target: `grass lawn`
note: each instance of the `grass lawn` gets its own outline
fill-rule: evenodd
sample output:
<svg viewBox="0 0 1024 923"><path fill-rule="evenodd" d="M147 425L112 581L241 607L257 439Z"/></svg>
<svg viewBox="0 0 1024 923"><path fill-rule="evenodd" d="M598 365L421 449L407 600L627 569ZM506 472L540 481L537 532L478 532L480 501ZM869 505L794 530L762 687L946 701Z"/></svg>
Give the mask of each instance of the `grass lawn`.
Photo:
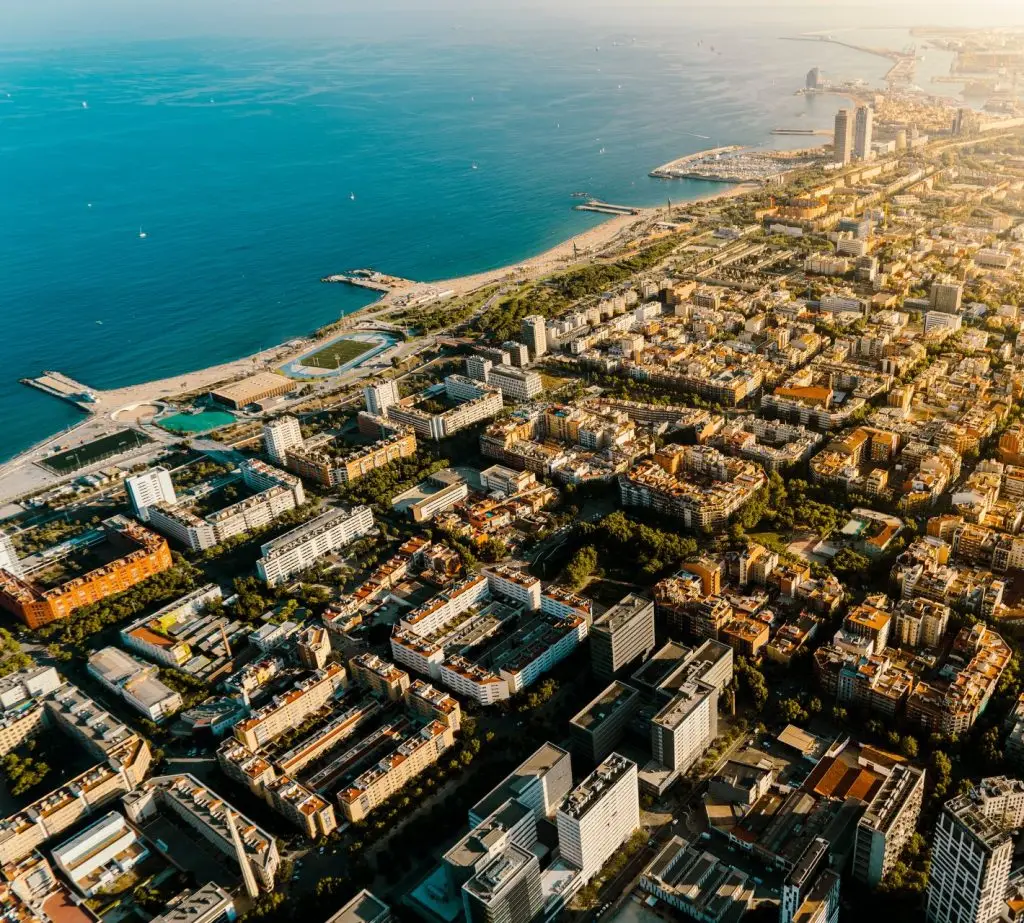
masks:
<svg viewBox="0 0 1024 923"><path fill-rule="evenodd" d="M347 339L341 339L301 361L303 365L321 368L335 369L357 358L375 347L376 343Z"/></svg>
<svg viewBox="0 0 1024 923"><path fill-rule="evenodd" d="M41 464L60 474L66 474L93 464L107 458L112 457L152 441L149 437L135 430L126 429L103 437L75 448L45 458Z"/></svg>

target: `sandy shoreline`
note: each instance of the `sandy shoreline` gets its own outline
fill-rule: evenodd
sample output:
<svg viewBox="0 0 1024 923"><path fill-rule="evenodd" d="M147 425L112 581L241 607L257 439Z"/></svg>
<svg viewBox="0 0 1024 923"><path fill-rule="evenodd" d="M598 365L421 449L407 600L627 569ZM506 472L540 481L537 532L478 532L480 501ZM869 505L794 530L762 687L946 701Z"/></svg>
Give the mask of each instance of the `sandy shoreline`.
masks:
<svg viewBox="0 0 1024 923"><path fill-rule="evenodd" d="M29 461L57 439L65 440L73 432L87 427L117 429L112 415L121 410L146 403L167 401L186 393L209 390L217 385L265 369L279 367L307 353L311 347L337 337L340 332L336 330L319 337L301 333L284 343L251 355L189 372L109 390L92 389L96 397L93 413L71 428L52 434L0 465L0 476L15 467ZM539 254L514 264L451 279L417 283L410 287L389 292L380 299L338 319L354 318L356 324L372 321L377 314L396 308L396 299L402 296L450 289L461 296L483 287L507 281L525 281L540 278L573 265L585 263L615 244L635 225L652 225L666 207L638 208L637 214L613 216ZM677 203L676 208L684 209L690 204L740 196L760 187L753 184L721 186L703 196Z"/></svg>

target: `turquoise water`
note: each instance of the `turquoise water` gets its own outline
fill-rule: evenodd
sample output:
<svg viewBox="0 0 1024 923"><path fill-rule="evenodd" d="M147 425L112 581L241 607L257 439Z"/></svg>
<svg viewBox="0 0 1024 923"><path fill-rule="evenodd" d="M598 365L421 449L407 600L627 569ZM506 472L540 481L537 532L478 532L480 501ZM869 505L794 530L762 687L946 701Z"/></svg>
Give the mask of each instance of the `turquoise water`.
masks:
<svg viewBox="0 0 1024 923"><path fill-rule="evenodd" d="M229 425L237 419L230 413L221 411L204 411L197 414L176 414L159 421L159 426L172 432L179 433L199 434L209 432L217 428Z"/></svg>
<svg viewBox="0 0 1024 923"><path fill-rule="evenodd" d="M0 49L0 300L5 318L0 350L1 459L81 418L74 408L17 384L17 378L56 368L97 389L122 386L227 361L309 331L369 302L367 293L317 281L325 274L366 266L413 278L436 280L517 262L595 224L598 217L572 211L570 193L579 189L612 201L647 205L714 192L705 183L652 181L647 171L682 154L725 143L806 143L806 139L769 139L772 126L828 127L839 100L794 97L808 67L819 63L831 74L876 80L888 66L885 60L836 47L778 40L786 32L817 27L803 16L788 27L724 22L661 30L654 23L618 32L604 26L523 21L513 30L459 30L445 21L384 43L344 33L330 40L187 39Z"/></svg>

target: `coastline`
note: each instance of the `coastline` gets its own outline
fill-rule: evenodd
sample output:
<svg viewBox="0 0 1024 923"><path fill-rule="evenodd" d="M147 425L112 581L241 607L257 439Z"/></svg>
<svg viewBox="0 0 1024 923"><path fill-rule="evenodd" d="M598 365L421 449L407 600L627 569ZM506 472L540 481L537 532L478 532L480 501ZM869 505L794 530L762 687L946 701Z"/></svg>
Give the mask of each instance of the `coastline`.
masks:
<svg viewBox="0 0 1024 923"><path fill-rule="evenodd" d="M95 390L95 410L79 422L49 435L0 463L0 479L10 475L26 465L32 465L54 445L63 444L70 438L83 442L83 430L89 440L116 427L115 414L138 405L167 401L190 392L210 390L217 385L263 370L276 369L301 356L321 343L337 337L336 323L355 319L353 326L373 321L377 315L395 308L397 297L450 289L459 297L487 286L513 280L520 282L537 279L593 259L615 244L634 226L653 223L665 207L638 208L637 214L612 216L540 253L516 263L473 274L443 280L416 282L413 286L386 293L380 298L340 317L321 335L317 331L297 335L273 347L229 361L176 375L109 390ZM675 207L684 208L690 204L738 197L760 188L756 183L742 183L709 190L707 194L678 202ZM131 425L127 419L121 425Z"/></svg>

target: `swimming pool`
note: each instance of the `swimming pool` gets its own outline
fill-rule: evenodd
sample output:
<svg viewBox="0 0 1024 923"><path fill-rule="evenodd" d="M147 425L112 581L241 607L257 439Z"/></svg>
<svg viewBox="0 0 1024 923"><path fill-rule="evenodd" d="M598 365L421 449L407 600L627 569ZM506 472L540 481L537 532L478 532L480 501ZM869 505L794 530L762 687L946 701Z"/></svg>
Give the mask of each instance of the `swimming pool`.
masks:
<svg viewBox="0 0 1024 923"><path fill-rule="evenodd" d="M209 432L215 429L234 423L236 419L234 415L225 411L204 411L198 414L180 413L157 421L157 425L173 433L186 434L196 434Z"/></svg>

